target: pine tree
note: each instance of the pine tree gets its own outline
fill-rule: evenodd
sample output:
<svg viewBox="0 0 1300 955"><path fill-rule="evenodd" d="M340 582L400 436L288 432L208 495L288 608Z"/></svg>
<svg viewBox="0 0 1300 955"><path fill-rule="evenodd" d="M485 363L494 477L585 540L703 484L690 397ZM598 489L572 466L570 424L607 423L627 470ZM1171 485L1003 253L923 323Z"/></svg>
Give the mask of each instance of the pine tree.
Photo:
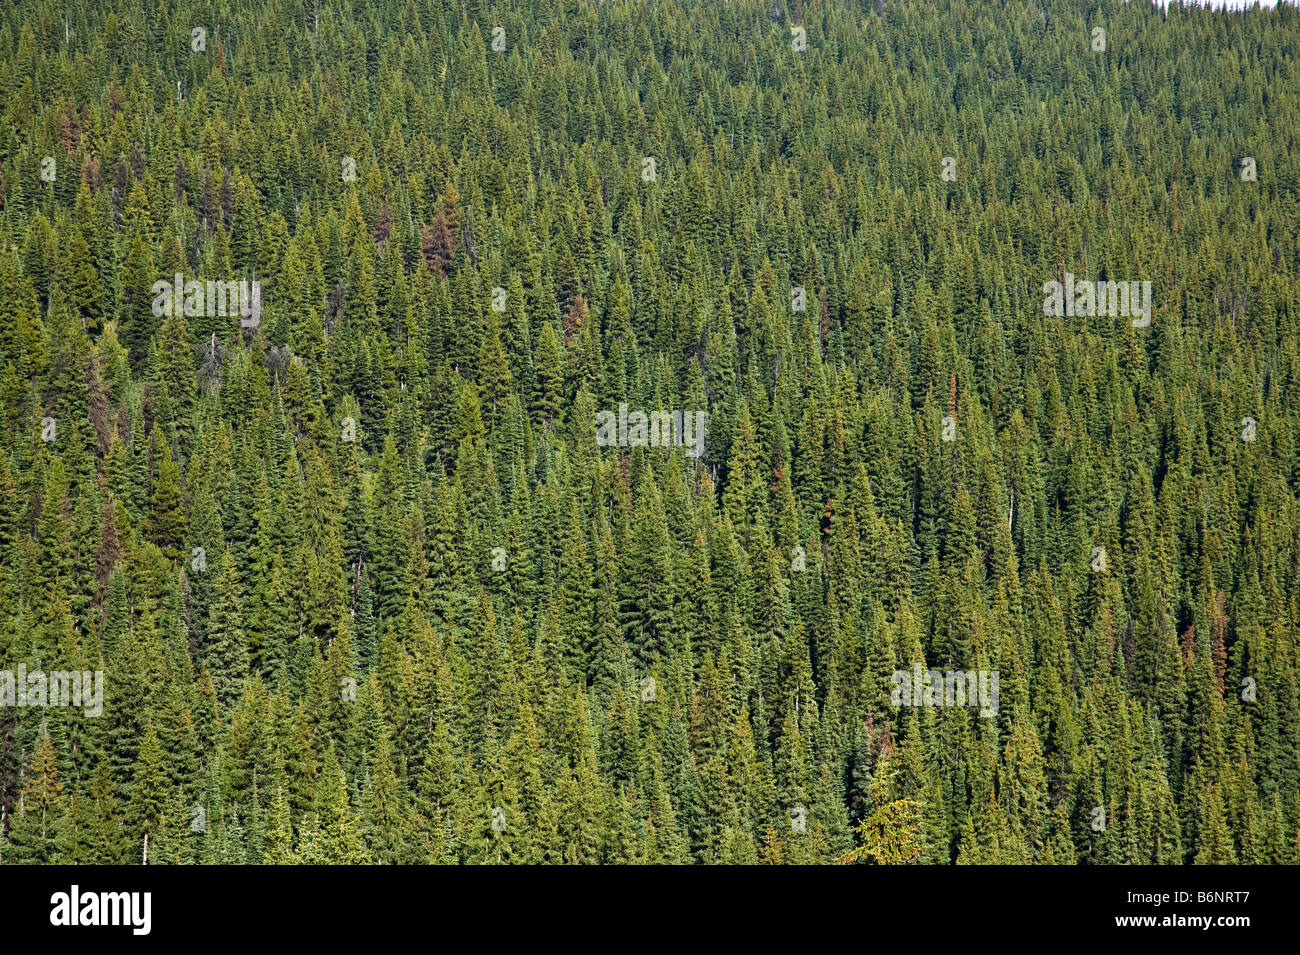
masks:
<svg viewBox="0 0 1300 955"><path fill-rule="evenodd" d="M152 256L141 231L136 231L131 239L123 267L122 278L117 305L116 317L122 343L129 353L132 370L141 369L147 357L149 342L154 332L155 320L152 307L154 299L154 273Z"/></svg>
<svg viewBox="0 0 1300 955"><path fill-rule="evenodd" d="M5 862L35 864L57 864L66 861L66 843L71 825L63 784L59 779L54 751L49 732L43 722L41 733L23 782L16 814L7 837Z"/></svg>
<svg viewBox="0 0 1300 955"><path fill-rule="evenodd" d="M205 652L206 665L222 708L230 708L240 696L244 677L248 668L248 655L243 623L241 588L232 552L228 547L220 558L208 625L209 645Z"/></svg>

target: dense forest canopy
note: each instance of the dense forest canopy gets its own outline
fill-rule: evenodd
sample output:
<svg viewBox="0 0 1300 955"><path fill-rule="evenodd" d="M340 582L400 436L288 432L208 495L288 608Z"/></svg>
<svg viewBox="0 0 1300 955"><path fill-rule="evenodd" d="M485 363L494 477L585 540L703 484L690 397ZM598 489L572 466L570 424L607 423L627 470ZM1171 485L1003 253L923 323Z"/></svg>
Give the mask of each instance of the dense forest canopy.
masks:
<svg viewBox="0 0 1300 955"><path fill-rule="evenodd" d="M1300 863L1300 58L1300 11L1232 12L1096 0L729 0L232 0L156 3L29 0L0 10L0 861L277 863ZM80 706L28 695L53 673L86 674ZM929 694L931 674L966 674L980 706Z"/></svg>

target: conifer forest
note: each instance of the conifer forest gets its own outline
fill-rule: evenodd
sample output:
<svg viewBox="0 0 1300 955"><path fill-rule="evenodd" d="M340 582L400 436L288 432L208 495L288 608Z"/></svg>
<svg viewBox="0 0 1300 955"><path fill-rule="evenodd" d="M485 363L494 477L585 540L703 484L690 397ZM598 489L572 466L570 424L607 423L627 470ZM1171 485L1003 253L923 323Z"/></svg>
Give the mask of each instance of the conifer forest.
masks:
<svg viewBox="0 0 1300 955"><path fill-rule="evenodd" d="M785 864L1300 864L1300 8L1236 10L1110 0L6 0L0 3L0 862L7 864Z"/></svg>

